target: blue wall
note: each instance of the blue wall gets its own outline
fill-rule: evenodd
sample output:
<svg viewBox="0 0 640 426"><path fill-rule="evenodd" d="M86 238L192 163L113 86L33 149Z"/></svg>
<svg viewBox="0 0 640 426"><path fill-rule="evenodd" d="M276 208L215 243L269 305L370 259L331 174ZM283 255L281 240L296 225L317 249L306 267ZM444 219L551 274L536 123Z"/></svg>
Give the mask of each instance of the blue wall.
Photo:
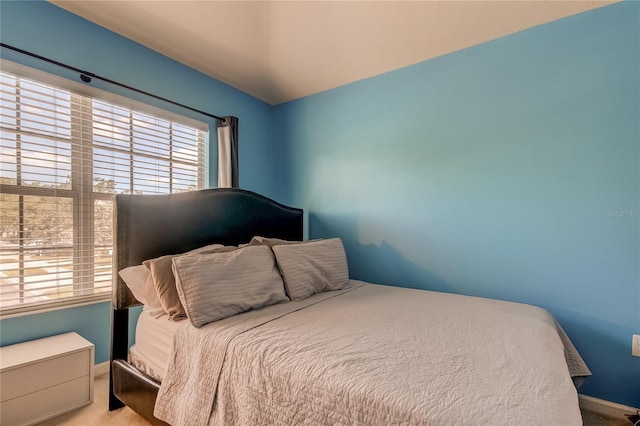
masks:
<svg viewBox="0 0 640 426"><path fill-rule="evenodd" d="M594 374L580 390L585 394L640 407L640 359L631 357L631 334L640 332L640 229L638 213L640 206L640 57L640 3L626 2L571 17L423 63L286 104L275 108L45 2L14 2L0 1L0 40L216 114L240 116L241 186L305 209L309 217L308 233L311 237L339 235L345 240L352 277L383 283L508 299L543 306L555 314L577 345ZM75 330L96 344L96 363L109 359L109 305L92 305L0 321L0 345ZM5 58L74 79L78 76L2 50ZM216 133L212 133L211 178L216 183ZM108 90L153 103L149 100L104 86Z"/></svg>
<svg viewBox="0 0 640 426"><path fill-rule="evenodd" d="M285 198L278 183L281 179L271 135L271 106L236 89L204 75L53 5L42 1L2 1L0 3L0 39L4 43L54 59L216 115L233 115L240 118L240 156L241 186L277 199ZM110 309L108 302L88 306L8 319L0 321L0 346L74 330L96 345L96 363L109 360ZM78 81L78 75L2 48L1 57ZM96 86L204 121L205 117L141 96L94 81ZM217 180L217 143L215 121L208 121L211 129L210 170L211 185L215 187ZM133 312L133 320L140 313L138 309Z"/></svg>
<svg viewBox="0 0 640 426"><path fill-rule="evenodd" d="M584 13L383 75L278 106L275 115L282 127L277 135L290 168L287 172L291 204L304 208L309 216L308 237L343 237L352 277L381 283L504 299L543 306L556 316L579 348L593 373L580 392L640 408L640 358L631 357L632 333L640 333L639 225L640 193L640 3L627 2Z"/></svg>

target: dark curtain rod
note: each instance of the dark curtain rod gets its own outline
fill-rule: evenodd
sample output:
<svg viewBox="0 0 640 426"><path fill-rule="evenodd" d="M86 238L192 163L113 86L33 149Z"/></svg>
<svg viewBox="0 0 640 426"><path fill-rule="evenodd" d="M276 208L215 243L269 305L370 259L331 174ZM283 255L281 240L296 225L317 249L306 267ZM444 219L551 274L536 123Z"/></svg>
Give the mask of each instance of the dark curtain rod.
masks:
<svg viewBox="0 0 640 426"><path fill-rule="evenodd" d="M0 46L31 57L74 71L80 74L80 79L85 83L90 83L93 78L139 93L183 108L224 122L225 118L214 115L188 106L162 97L133 87L86 71L81 70L72 66L56 61L28 51L0 42Z"/></svg>

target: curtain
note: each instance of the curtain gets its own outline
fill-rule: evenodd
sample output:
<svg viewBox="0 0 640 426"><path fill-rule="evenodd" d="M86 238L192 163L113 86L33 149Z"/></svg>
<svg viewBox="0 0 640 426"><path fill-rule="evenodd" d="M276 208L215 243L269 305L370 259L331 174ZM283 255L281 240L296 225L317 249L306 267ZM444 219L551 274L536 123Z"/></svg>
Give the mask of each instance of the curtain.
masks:
<svg viewBox="0 0 640 426"><path fill-rule="evenodd" d="M218 134L218 188L239 188L238 161L238 117L226 116L223 121L219 121L217 130Z"/></svg>

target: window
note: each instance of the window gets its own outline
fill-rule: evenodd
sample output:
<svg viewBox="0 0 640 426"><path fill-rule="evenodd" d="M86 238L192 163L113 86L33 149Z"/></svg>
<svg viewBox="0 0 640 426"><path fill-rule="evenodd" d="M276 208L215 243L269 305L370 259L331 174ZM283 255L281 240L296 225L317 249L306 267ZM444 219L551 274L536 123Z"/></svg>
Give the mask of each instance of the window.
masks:
<svg viewBox="0 0 640 426"><path fill-rule="evenodd" d="M64 305L109 299L111 286L113 242L112 225L113 193L147 194L179 192L202 188L204 184L206 125L190 126L189 119L175 120L176 116L166 111L163 117L82 94L50 84L53 77L35 79L7 72L4 61L0 82L0 313L6 315Z"/></svg>

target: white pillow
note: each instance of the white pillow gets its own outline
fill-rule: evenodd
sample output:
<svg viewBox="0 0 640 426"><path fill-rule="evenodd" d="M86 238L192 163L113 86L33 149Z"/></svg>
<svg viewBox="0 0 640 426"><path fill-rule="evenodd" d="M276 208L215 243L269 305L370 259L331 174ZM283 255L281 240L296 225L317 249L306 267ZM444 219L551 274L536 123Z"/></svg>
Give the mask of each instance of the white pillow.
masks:
<svg viewBox="0 0 640 426"><path fill-rule="evenodd" d="M187 316L193 325L198 328L206 324L252 309L256 309L282 302L289 301L285 293L282 279L276 267L272 251L268 246L248 246L234 251L205 254L198 254L175 257L172 260L177 291Z"/></svg>
<svg viewBox="0 0 640 426"><path fill-rule="evenodd" d="M158 297L154 282L150 272L144 265L138 265L125 268L119 271L120 276L126 284L133 294L135 298L143 304L143 310L147 311L154 319L164 315L164 310Z"/></svg>
<svg viewBox="0 0 640 426"><path fill-rule="evenodd" d="M282 273L287 293L291 300L302 300L316 293L328 290L338 290L348 283L348 268L346 256L341 239L337 238L332 239L316 240L303 243L286 245L275 245L271 247L276 257L277 263Z"/></svg>

